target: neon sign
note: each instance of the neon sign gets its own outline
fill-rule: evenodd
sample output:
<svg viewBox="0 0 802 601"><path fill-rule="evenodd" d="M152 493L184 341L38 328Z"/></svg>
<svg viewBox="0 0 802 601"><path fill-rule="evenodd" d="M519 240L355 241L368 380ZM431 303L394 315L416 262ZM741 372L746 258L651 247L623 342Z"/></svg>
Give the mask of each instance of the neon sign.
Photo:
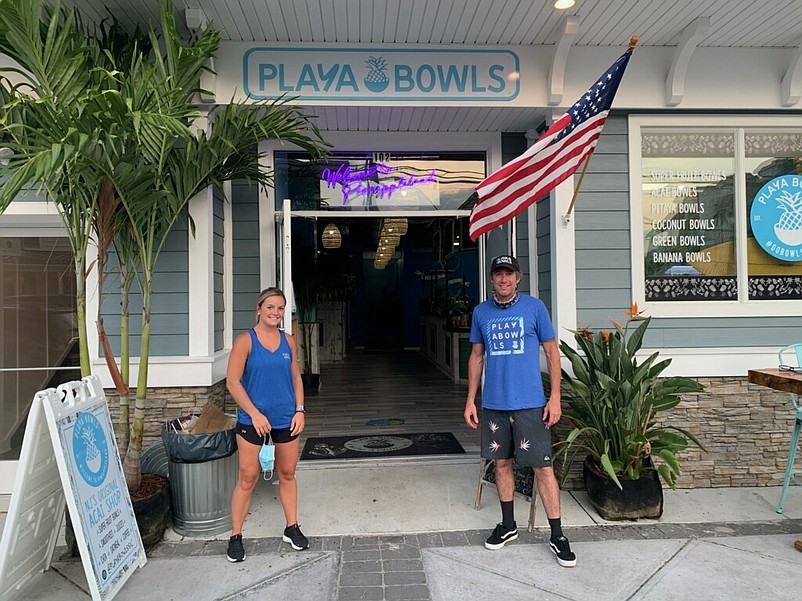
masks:
<svg viewBox="0 0 802 601"><path fill-rule="evenodd" d="M361 171L354 171L349 164L341 164L335 172L328 168L324 168L321 173L321 178L325 181L328 188L334 188L339 183L343 197L342 205L347 205L352 198L363 196L367 198L386 199L390 198L395 191L420 185L437 182L436 170L432 169L427 175L402 175L395 180L384 182L379 181L380 176L389 176L395 171L394 167L379 163L376 163Z"/></svg>
<svg viewBox="0 0 802 601"><path fill-rule="evenodd" d="M388 166L380 163L375 163L363 171L352 171L350 164L341 164L336 171L332 171L328 168L324 168L321 174L321 178L327 182L327 186L333 188L338 182L342 185L352 184L356 181L370 179L376 177L380 174L388 175L393 171L393 167Z"/></svg>

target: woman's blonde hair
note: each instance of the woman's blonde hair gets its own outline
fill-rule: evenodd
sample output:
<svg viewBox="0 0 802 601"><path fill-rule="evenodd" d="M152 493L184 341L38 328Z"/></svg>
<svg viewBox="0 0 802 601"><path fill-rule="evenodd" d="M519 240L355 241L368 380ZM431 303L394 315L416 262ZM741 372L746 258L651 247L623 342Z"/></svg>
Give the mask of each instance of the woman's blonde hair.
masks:
<svg viewBox="0 0 802 601"><path fill-rule="evenodd" d="M256 323L259 323L259 309L263 303L268 297L275 296L279 296L283 299L286 305L286 298L283 292L280 288L276 287L270 287L263 290L260 294L257 300L256 307Z"/></svg>

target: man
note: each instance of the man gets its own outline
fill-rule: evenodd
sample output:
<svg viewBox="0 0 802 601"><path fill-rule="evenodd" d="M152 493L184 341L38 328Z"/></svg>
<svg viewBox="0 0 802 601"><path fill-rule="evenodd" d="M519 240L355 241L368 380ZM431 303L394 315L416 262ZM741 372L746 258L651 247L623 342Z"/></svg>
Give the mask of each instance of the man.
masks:
<svg viewBox="0 0 802 601"><path fill-rule="evenodd" d="M518 260L509 254L493 258L490 273L494 296L474 308L470 338L472 349L468 364L468 392L464 416L468 425L476 430L481 424L481 457L495 461L496 484L502 511L502 519L485 543L486 549L497 550L518 537L514 514L514 488L513 457L519 466L533 467L538 491L544 505L551 530L549 545L561 566L572 567L576 565L576 557L561 529L559 487L553 471L550 429L561 418L560 380L561 374L559 349L546 307L541 300L517 292L521 277ZM539 351L541 344L545 351L551 383L550 397L546 402L540 372ZM482 419L479 419L475 401L484 367L485 379L482 395Z"/></svg>

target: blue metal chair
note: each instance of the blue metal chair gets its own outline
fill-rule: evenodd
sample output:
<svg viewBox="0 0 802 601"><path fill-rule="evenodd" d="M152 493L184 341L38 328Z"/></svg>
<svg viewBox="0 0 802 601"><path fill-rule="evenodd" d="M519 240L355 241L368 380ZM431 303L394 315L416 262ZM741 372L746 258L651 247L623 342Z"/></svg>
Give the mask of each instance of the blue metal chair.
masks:
<svg viewBox="0 0 802 601"><path fill-rule="evenodd" d="M792 433L790 447L786 467L783 486L776 513L781 513L788 488L791 483L802 485L802 481L795 476L802 473L802 469L795 469L795 461L802 429L802 405L796 394L791 393L791 400L795 413L795 423ZM786 369L790 371L802 371L802 342L783 347L778 354L778 361L781 370Z"/></svg>

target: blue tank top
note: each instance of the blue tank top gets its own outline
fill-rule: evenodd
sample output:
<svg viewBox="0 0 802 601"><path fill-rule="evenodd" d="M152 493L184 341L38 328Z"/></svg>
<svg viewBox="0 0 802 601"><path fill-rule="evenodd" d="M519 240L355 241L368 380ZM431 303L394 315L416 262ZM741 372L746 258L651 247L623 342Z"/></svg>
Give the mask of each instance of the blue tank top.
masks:
<svg viewBox="0 0 802 601"><path fill-rule="evenodd" d="M295 412L295 396L292 372L292 353L284 332L280 330L280 342L278 348L273 352L264 347L258 338L254 330L250 328L251 347L245 366L241 382L250 399L260 412L266 416L272 428L289 428ZM240 408L238 414L238 421L244 424L252 425L251 417Z"/></svg>

